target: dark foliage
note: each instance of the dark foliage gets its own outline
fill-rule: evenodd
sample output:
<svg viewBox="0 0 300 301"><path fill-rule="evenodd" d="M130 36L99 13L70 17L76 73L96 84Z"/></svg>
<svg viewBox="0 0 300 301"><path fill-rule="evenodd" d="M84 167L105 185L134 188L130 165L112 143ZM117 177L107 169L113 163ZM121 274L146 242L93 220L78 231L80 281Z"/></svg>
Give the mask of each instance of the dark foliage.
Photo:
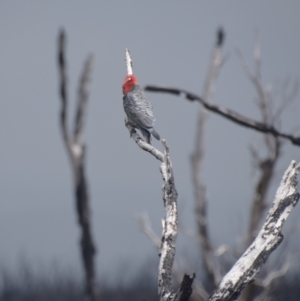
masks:
<svg viewBox="0 0 300 301"><path fill-rule="evenodd" d="M83 281L81 281L74 271L64 271L60 268L43 269L43 272L36 272L27 264L22 264L15 273L4 268L1 268L0 277L0 301L54 301L80 301L84 300L84 288ZM133 276L123 277L121 268L115 281L107 280L104 276L99 282L101 300L110 301L158 301L156 274L154 276L152 263L150 268L148 263L148 270L144 267ZM126 275L125 271L122 272Z"/></svg>
<svg viewBox="0 0 300 301"><path fill-rule="evenodd" d="M56 271L48 272L44 275L35 272L27 266L23 266L15 273L9 272L5 269L1 269L0 278L0 301L57 301L82 301L84 298L83 284L81 284L79 279L74 276L74 272L57 270ZM143 268L134 276L127 279L121 277L115 282L108 283L103 277L100 282L101 300L110 301L158 301L156 275L154 275L152 267L147 269ZM299 301L300 291L300 273L281 278L275 282L272 291L272 301ZM118 273L122 273L121 269Z"/></svg>

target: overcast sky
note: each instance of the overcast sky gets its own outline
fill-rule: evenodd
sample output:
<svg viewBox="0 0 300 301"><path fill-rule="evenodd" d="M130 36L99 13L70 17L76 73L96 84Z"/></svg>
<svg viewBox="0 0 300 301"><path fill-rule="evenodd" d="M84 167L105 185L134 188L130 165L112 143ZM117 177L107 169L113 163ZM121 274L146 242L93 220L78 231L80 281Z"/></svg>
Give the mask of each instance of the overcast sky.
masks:
<svg viewBox="0 0 300 301"><path fill-rule="evenodd" d="M87 55L93 52L95 60L85 133L87 148L87 175L89 182L94 237L99 251L97 259L99 274L124 262L133 262L136 268L147 258L156 256L156 252L149 241L140 231L134 216L135 212L147 211L157 235L161 233L161 219L164 215L161 194L162 179L159 170L159 162L147 153L141 151L130 138L124 123L121 87L126 71L124 60L126 46L130 49L135 73L141 85L156 84L176 86L202 94L205 79L217 28L222 25L226 34L224 51L231 55L222 70L218 80L214 102L235 110L249 117L259 119L260 115L254 103L256 93L244 73L235 51L239 47L253 68L254 32L259 30L262 48L262 74L265 83L274 85L286 78L300 79L299 1L81 1L0 1L0 137L1 141L0 160L1 189L0 210L0 262L12 266L25 254L30 260L46 263L56 260L64 265L80 268L79 251L79 230L75 213L71 172L59 129L58 115L60 106L58 94L58 72L56 62L57 38L60 27L67 32L67 51L71 125L79 75ZM255 178L248 145L262 146L262 134L238 126L218 116L210 115L207 131L204 179L208 189L210 233L215 244L230 243L245 232ZM154 106L157 131L169 144L179 198L180 219L184 226L194 229L193 200L189 161L194 144L195 128L199 105L174 96L146 93ZM300 150L287 141L269 197L271 201L284 170L292 159L300 161ZM299 123L299 97L283 117L282 128L290 133ZM182 238L185 234L180 232L178 254L195 252L196 245L190 245ZM300 214L298 207L293 214L294 218ZM160 142L154 141L155 146L162 149Z"/></svg>

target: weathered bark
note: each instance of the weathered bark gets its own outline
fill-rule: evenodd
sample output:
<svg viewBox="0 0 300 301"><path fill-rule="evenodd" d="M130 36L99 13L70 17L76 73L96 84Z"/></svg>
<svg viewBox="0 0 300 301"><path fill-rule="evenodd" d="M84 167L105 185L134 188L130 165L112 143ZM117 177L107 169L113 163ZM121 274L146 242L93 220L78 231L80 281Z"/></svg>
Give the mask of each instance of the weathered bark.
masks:
<svg viewBox="0 0 300 301"><path fill-rule="evenodd" d="M172 285L172 267L174 262L175 252L175 247L178 229L177 194L174 179L171 161L170 162L169 151L166 141L162 140L163 145L165 149L165 155L151 145L145 142L139 135L129 122L125 119L125 125L128 129L131 136L141 149L150 153L158 160L162 162L160 169L163 179L163 197L166 214L166 218L162 222L162 234L161 243L159 249L159 253L160 259L158 277L158 288L160 299L162 301L188 301L192 291L191 285L195 276L196 275L190 276L185 275L183 281L180 286L180 290L176 293L173 292ZM187 280L189 277L190 281Z"/></svg>
<svg viewBox="0 0 300 301"><path fill-rule="evenodd" d="M176 242L178 227L177 196L177 191L175 185L173 171L169 153L169 149L166 141L162 138L162 142L164 149L164 154L143 140L136 131L133 126L126 118L125 121L125 125L129 131L130 135L141 149L148 152L154 156L157 160L161 161L160 171L163 179L163 189L162 187L164 206L166 215L164 220L162 220L162 234L161 243L159 249L159 253L160 259L158 273L158 292L161 301L188 301L192 292L192 288L191 288L195 275L191 276L185 275L181 284L178 292L174 293L172 286L172 267L174 262ZM126 50L126 60L127 74L133 74L131 57L127 48Z"/></svg>
<svg viewBox="0 0 300 301"><path fill-rule="evenodd" d="M275 171L275 168L281 152L282 143L280 138L266 133L263 138L264 144L267 154L263 160L252 147L252 154L255 161L254 163L260 174L255 186L250 217L249 221L248 232L246 240L246 246L250 245L255 238L261 224L266 209L268 205L267 196ZM261 116L261 121L265 124L269 124L274 125L280 121L280 116L273 112L272 99L272 95L270 92L270 88L264 85L261 75L261 53L259 40L257 36L253 54L255 66L253 73L240 51L237 52L242 62L246 74L250 81L253 85L257 93L257 99L256 103L259 109ZM257 290L257 286L255 282L247 286L241 296L240 301L249 301L253 300ZM261 293L265 295L265 292Z"/></svg>
<svg viewBox="0 0 300 301"><path fill-rule="evenodd" d="M264 144L267 151L267 155L265 159L261 159L255 150L252 148L252 152L256 165L260 172L260 176L256 184L254 194L248 230L248 236L245 243L248 245L253 241L256 236L265 210L267 206L267 202L266 198L278 159L279 159L282 143L278 137L268 134L264 134ZM253 85L257 93L258 97L256 103L258 106L261 116L262 123L274 126L275 123L279 123L280 119L280 115L277 115L272 109L272 99L270 89L264 86L261 75L261 50L259 41L257 36L253 56L254 58L255 68L254 72L252 72L241 52L237 50L237 53L240 58L247 76Z"/></svg>
<svg viewBox="0 0 300 301"><path fill-rule="evenodd" d="M160 250L160 246L161 242L160 238L156 234L153 230L149 219L147 214L145 213L138 213L140 214L136 214L136 219L138 220L141 230L149 239L157 250ZM193 294L191 297L192 300L197 301L203 301L207 300L209 296L207 292L203 286L201 282L196 279L194 279L193 284ZM180 285L182 280L182 274L180 271L178 264L174 261L172 269L172 275L177 284Z"/></svg>
<svg viewBox="0 0 300 301"><path fill-rule="evenodd" d="M284 223L291 211L296 205L299 199L299 194L297 190L297 175L300 169L300 163L296 166L295 161L292 161L285 173L276 194L274 201L263 226L255 240L242 256L225 276L208 301L227 301L236 300L245 286L251 282L259 271L270 255L279 245L283 241L283 236L281 232Z"/></svg>

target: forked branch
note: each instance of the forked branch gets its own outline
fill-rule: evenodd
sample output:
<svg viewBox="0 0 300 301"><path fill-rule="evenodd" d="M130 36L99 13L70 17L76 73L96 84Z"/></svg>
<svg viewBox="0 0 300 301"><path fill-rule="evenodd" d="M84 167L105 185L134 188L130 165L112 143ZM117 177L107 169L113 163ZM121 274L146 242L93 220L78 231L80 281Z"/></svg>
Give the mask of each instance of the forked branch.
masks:
<svg viewBox="0 0 300 301"><path fill-rule="evenodd" d="M139 213L135 215L138 222L142 232L147 236L152 243L155 248L160 252L160 239L153 230L148 216L147 213ZM196 279L194 279L193 286L193 295L191 296L191 300L198 301L204 301L208 299L209 295L206 291L201 282ZM182 280L182 273L180 272L179 265L174 260L172 271L172 275L179 286Z"/></svg>
<svg viewBox="0 0 300 301"><path fill-rule="evenodd" d="M78 92L77 109L73 136L68 127L68 121L67 117L68 109L66 60L65 55L66 39L64 31L60 31L58 46L58 63L60 79L61 110L60 117L61 130L64 143L72 165L74 180L74 190L78 221L81 231L80 248L82 261L85 273L85 292L86 300L93 301L97 298L95 282L95 256L96 250L92 234L91 225L91 217L89 205L89 199L87 183L85 172L85 146L82 140L84 121L86 114L86 106L88 98L90 77L92 66L92 55L87 59L84 65L82 75L80 80Z"/></svg>
<svg viewBox="0 0 300 301"><path fill-rule="evenodd" d="M245 286L251 282L259 271L270 255L279 245L283 241L283 236L281 232L284 223L291 211L296 205L299 199L299 194L297 190L297 176L300 169L300 164L296 165L293 160L285 173L276 194L274 201L263 226L255 240L231 269L224 277L219 285L209 299L209 301L229 301L236 300Z"/></svg>

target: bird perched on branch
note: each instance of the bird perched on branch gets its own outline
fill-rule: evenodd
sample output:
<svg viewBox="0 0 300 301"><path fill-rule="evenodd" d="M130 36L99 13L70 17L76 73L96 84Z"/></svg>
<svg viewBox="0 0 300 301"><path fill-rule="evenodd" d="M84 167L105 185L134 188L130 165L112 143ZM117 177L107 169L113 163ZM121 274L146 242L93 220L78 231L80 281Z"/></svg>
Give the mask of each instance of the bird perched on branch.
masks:
<svg viewBox="0 0 300 301"><path fill-rule="evenodd" d="M124 82L122 86L124 96L123 97L123 104L125 112L132 126L140 130L144 137L147 143L151 144L151 134L158 140L160 140L160 137L153 127L155 119L153 115L153 107L150 101L146 97L143 91L138 84L137 79L134 75L127 75Z"/></svg>

